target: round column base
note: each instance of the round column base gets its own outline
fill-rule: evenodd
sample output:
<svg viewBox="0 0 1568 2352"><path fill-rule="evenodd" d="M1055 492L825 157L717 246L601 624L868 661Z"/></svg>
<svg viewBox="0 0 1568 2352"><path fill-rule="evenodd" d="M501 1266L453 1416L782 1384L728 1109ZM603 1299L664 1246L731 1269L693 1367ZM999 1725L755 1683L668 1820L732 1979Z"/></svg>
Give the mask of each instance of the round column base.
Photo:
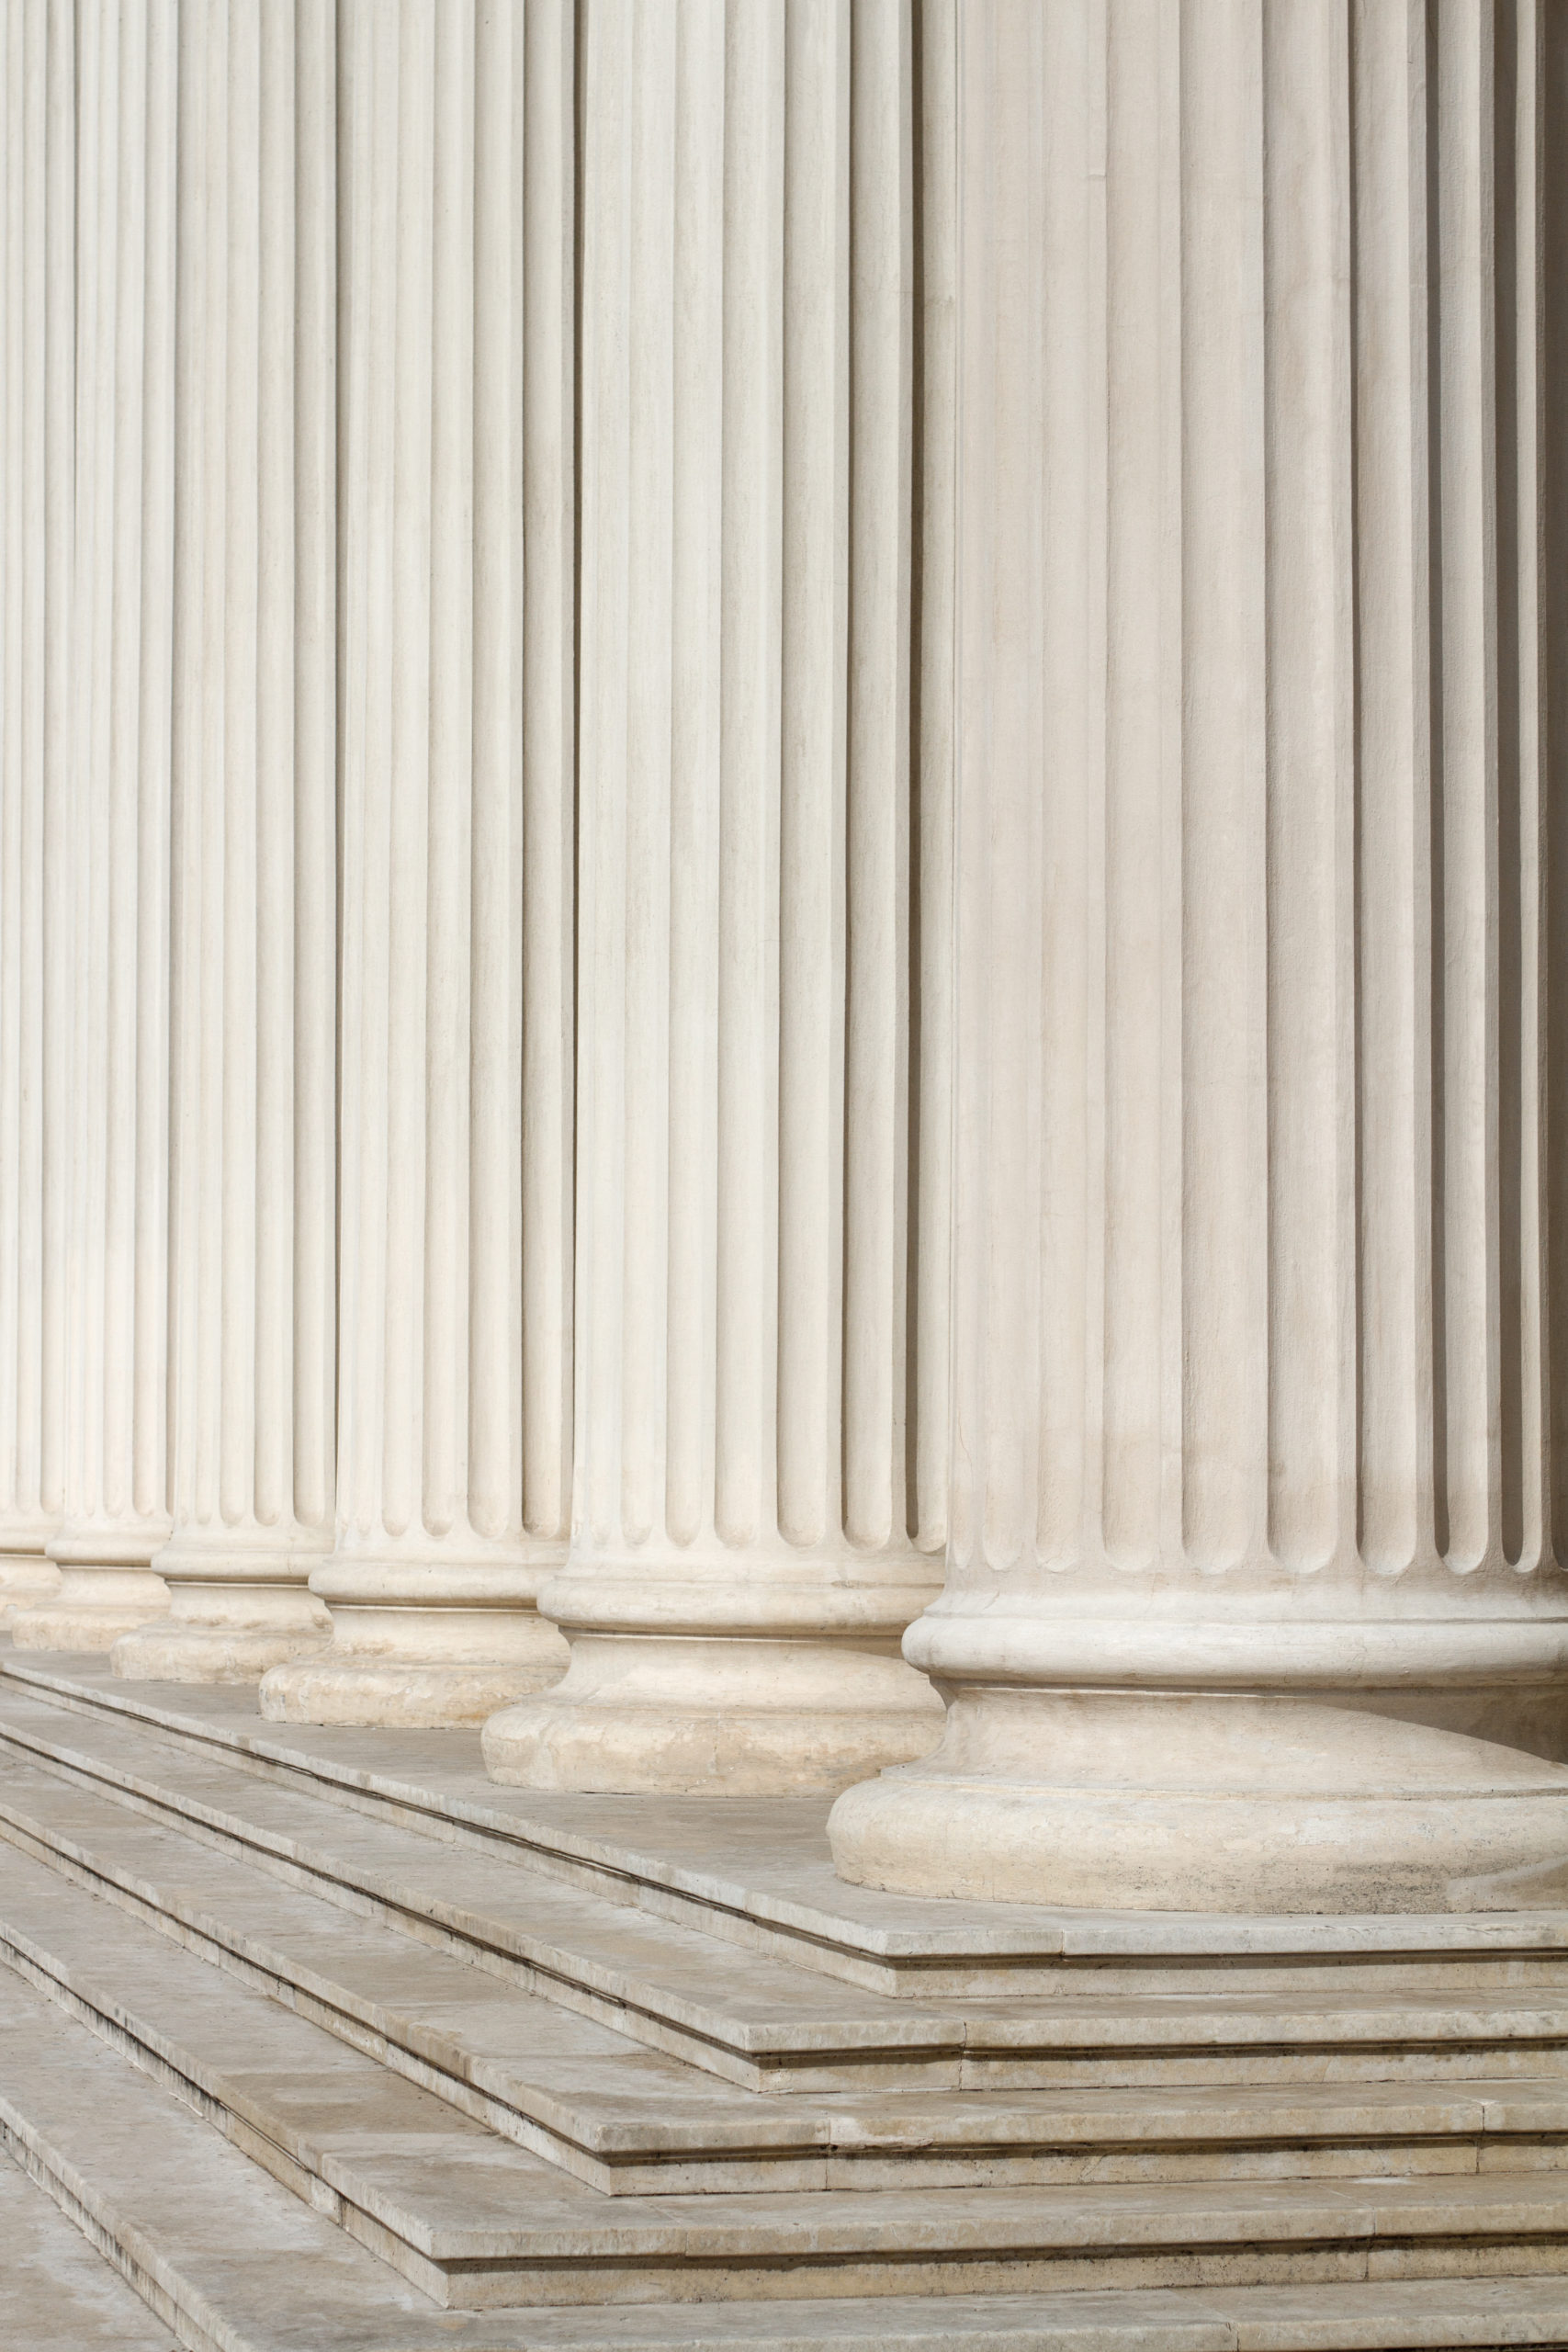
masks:
<svg viewBox="0 0 1568 2352"><path fill-rule="evenodd" d="M330 1638L330 1624L296 1615L292 1621L205 1622L182 1611L177 1592L171 1614L120 1636L109 1655L113 1673L125 1679L239 1685L256 1684L273 1668L321 1650Z"/></svg>
<svg viewBox="0 0 1568 2352"><path fill-rule="evenodd" d="M965 1687L954 1697L942 1745L925 1762L859 1785L839 1798L828 1823L836 1867L845 1880L908 1894L1076 1907L1265 1914L1432 1912L1562 1904L1568 1886L1568 1769L1489 1742L1313 1697L980 1690Z"/></svg>
<svg viewBox="0 0 1568 2352"><path fill-rule="evenodd" d="M572 1634L569 1672L548 1692L492 1719L484 1728L486 1770L501 1783L579 1792L755 1796L840 1791L877 1767L920 1757L934 1745L942 1730L942 1704L929 1684L896 1655L819 1642Z"/></svg>
<svg viewBox="0 0 1568 2352"><path fill-rule="evenodd" d="M62 1572L40 1552L34 1554L0 1554L0 1629L5 1628L16 1611L45 1605L58 1594Z"/></svg>
<svg viewBox="0 0 1568 2352"><path fill-rule="evenodd" d="M491 1614L452 1609L333 1609L332 1642L313 1654L272 1668L260 1682L259 1702L262 1717L274 1722L414 1728L478 1726L496 1712L557 1680L566 1662L565 1645L551 1625L530 1610Z"/></svg>
<svg viewBox="0 0 1568 2352"><path fill-rule="evenodd" d="M162 1578L146 1571L122 1568L82 1569L66 1566L62 1571L59 1588L52 1597L14 1613L9 1630L17 1649L107 1654L122 1635L167 1613L170 1595Z"/></svg>

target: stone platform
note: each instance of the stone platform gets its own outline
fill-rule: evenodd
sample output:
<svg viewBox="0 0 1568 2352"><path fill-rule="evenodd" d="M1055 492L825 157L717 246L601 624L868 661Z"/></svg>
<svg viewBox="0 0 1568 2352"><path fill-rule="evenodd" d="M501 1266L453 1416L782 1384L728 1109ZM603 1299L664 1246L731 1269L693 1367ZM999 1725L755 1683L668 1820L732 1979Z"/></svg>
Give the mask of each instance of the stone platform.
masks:
<svg viewBox="0 0 1568 2352"><path fill-rule="evenodd" d="M519 2346L880 2345L1325 2352L1568 2340L1568 1911L1285 1920L943 1905L844 1886L831 1872L822 1800L684 1801L545 1796L489 1782L475 1734L321 1730L261 1723L249 1692L120 1683L98 1660L0 1652L0 2139L151 2307L147 2336L236 2352L510 2352Z"/></svg>

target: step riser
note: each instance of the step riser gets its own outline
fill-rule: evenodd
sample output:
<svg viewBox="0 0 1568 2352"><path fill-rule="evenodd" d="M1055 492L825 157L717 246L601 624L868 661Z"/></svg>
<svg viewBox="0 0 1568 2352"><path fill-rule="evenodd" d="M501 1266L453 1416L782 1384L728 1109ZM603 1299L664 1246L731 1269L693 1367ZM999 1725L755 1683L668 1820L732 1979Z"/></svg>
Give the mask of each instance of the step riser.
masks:
<svg viewBox="0 0 1568 2352"><path fill-rule="evenodd" d="M569 1851L540 1824L489 1826L462 1817L440 1797L406 1788L400 1796L358 1784L329 1758L295 1761L283 1752L256 1753L257 1743L283 1737L283 1727L247 1721L243 1747L227 1730L200 1724L118 1687L99 1690L23 1659L0 1658L0 1679L36 1703L124 1730L139 1728L199 1756L361 1814L517 1863L561 1884L860 1989L904 1998L1140 1996L1158 1993L1252 1995L1392 1994L1428 1991L1493 1995L1568 1988L1568 1953L1562 1945L1462 1948L1379 1952L1181 1951L1130 1956L1113 1950L1006 1958L876 1956L750 1910L733 1909L716 1894L688 1893L645 1873L637 1855L616 1869Z"/></svg>
<svg viewBox="0 0 1568 2352"><path fill-rule="evenodd" d="M445 1954L457 1957L503 1982L745 2089L829 2090L843 2086L844 2070L808 2060L757 2063L661 2018L412 1910L364 1883L354 1884L335 1867L314 1868L168 1803L0 1729L0 1754L10 1748L30 1766L266 1874L279 1882ZM956 2051L924 2062L900 2052L855 2058L856 2080L885 2078L889 2086L958 2086L961 2061ZM9 1836L14 1815L0 1801L0 1835Z"/></svg>
<svg viewBox="0 0 1568 2352"><path fill-rule="evenodd" d="M6 1841L84 1891L99 1895L254 1990L260 1991L470 2117L607 2195L770 2192L783 2190L1052 2187L1089 2181L1129 2184L1473 2174L1483 2169L1568 2169L1568 2134L1446 2134L1439 2138L1230 2141L1194 2145L1109 2143L1014 2154L992 2147L942 2157L880 2152L784 2156L729 2154L712 2161L604 2162L402 2047L285 1974L105 1879L99 1871L7 1826ZM39 1989L128 2056L152 2046L85 1997L46 1952L0 1922L0 1956ZM283 2152L264 2136L253 2146L252 2126L240 2117L231 2136L307 2202L334 2195ZM212 2083L198 2082L192 2101L214 2123L226 2114ZM187 2079L154 2051L146 2069L183 2095Z"/></svg>
<svg viewBox="0 0 1568 2352"><path fill-rule="evenodd" d="M167 2057L24 1965L17 1972L223 2134L236 2149L445 2309L478 2312L505 2308L874 2297L897 2293L1009 2295L1135 2288L1351 2283L1372 2279L1568 2275L1568 2235L1513 2233L1479 2239L1417 2236L1368 2243L1178 2247L1158 2245L1109 2251L1021 2248L1011 2254L950 2249L931 2256L897 2250L872 2256L816 2257L805 2255L758 2260L626 2257L599 2260L434 2262L355 2199L308 2172L272 2139L186 2076ZM107 2233L95 2226L88 2232L181 2339L202 2351L231 2352L231 2344L192 2324L189 2314ZM93 2217L39 2155L24 2124L0 2097L0 2134L79 2223Z"/></svg>
<svg viewBox="0 0 1568 2352"><path fill-rule="evenodd" d="M1105 2090L1442 2082L1568 2074L1568 2036L1554 2032L1456 2042L1409 2040L1394 2045L1358 2042L1106 2049L1063 2046L996 2053L978 2049L930 2052L856 2051L839 2062L818 2051L753 2060L483 1943L346 1880L341 1868L311 1868L150 1793L147 1786L132 1791L30 1740L0 1734L0 1749L9 1746L32 1767L313 1896L470 1964L671 2057L748 2089L807 2094L878 2085L1000 2092L1081 2087ZM0 1835L27 1834L13 1812L0 1802ZM134 1891L122 1879L98 1886L114 1899ZM604 2187L603 2168L580 2176Z"/></svg>
<svg viewBox="0 0 1568 2352"><path fill-rule="evenodd" d="M108 2215L78 2174L30 2129L25 2118L0 2095L0 2144L46 2194L189 2352L251 2352L246 2342L182 2281L171 2279L168 2268L135 2233Z"/></svg>

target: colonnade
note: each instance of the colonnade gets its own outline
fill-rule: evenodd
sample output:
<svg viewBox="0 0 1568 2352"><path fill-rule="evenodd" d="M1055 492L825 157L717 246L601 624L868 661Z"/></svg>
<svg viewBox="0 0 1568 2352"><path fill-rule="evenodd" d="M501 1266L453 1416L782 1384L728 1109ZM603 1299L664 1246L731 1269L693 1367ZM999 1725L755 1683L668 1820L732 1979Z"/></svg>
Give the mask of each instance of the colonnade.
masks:
<svg viewBox="0 0 1568 2352"><path fill-rule="evenodd" d="M491 1773L533 1787L723 1795L840 1791L829 1830L844 1874L927 1895L1270 1910L1498 1901L1568 1855L1568 1584L1560 1585L1568 1414L1563 514L1568 40L1546 5L1140 0L5 0L4 766L0 775L0 1596L19 1645L106 1651L117 1675L251 1682L274 1720L479 1725Z"/></svg>

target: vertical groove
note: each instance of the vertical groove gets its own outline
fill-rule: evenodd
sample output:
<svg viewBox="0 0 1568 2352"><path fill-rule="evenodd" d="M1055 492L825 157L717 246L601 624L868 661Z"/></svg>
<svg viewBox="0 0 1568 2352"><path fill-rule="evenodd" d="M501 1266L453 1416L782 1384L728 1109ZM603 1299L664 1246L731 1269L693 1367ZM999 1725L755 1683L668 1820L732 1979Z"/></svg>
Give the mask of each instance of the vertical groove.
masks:
<svg viewBox="0 0 1568 2352"><path fill-rule="evenodd" d="M1242 1560L1258 1529L1259 1414L1265 1385L1261 1229L1267 1177L1262 1058L1266 986L1261 886L1265 789L1259 633L1263 608L1262 159L1259 24L1198 4L1184 9L1181 64L1182 442L1183 1405L1183 1535L1192 1564L1217 1568Z"/></svg>
<svg viewBox="0 0 1568 2352"><path fill-rule="evenodd" d="M1026 766L1038 772L1044 808L1040 944L1043 1086L1035 1148L1039 1155L1040 1467L1032 1532L1038 1556L1049 1566L1066 1565L1081 1553L1085 1515L1088 1274L1089 835L1101 808L1099 780L1092 771L1091 710L1094 616L1090 610L1092 314L1090 16L1081 9L1046 13L1029 68L1043 119L1043 149L1026 159L1031 180L1040 190L1038 214L1030 220L1029 274L1058 288L1054 322L1036 306L1025 383L1043 423L1035 543L1028 549L1027 605L1039 635L1029 709ZM1029 312L1026 288L1011 294Z"/></svg>
<svg viewBox="0 0 1568 2352"><path fill-rule="evenodd" d="M618 899L605 908L619 940L600 939L606 974L621 963L622 1202L621 1358L622 1444L620 1521L630 1542L643 1542L664 1520L667 1229L669 1016L671 568L671 321L675 157L669 132L674 88L675 26L657 6L642 6L630 28L630 140L623 177L627 325L615 387L615 440L600 487L602 532L605 494L624 504L626 559L617 581L603 581L602 617L618 639L607 683L625 710L623 868Z"/></svg>
<svg viewBox="0 0 1568 2352"><path fill-rule="evenodd" d="M33 311L44 353L42 398L31 444L38 450L43 571L38 757L43 798L44 1008L42 1154L47 1170L41 1219L45 1295L40 1376L43 1396L57 1403L40 1432L40 1486L63 1509L71 1476L73 1402L72 1331L79 1278L73 1277L73 1198L71 1142L77 1104L77 1062L74 779L70 637L73 605L75 352L74 245L75 181L73 14L70 0L42 0L41 154L34 175L44 269Z"/></svg>
<svg viewBox="0 0 1568 2352"><path fill-rule="evenodd" d="M1358 889L1359 1165L1359 1551L1372 1568L1390 1573L1416 1557L1427 1472L1419 1431L1430 1402L1421 1261L1427 1245L1429 1199L1420 1170L1427 1094L1421 1046L1422 810L1427 778L1426 672L1420 568L1425 492L1418 334L1425 301L1419 251L1423 158L1413 134L1419 88L1410 79L1418 25L1415 10L1393 10L1360 0L1353 19L1356 226L1356 555L1358 594Z"/></svg>
<svg viewBox="0 0 1568 2352"><path fill-rule="evenodd" d="M524 59L523 585L523 1051L522 1265L523 1521L529 1532L558 1542L569 1532L571 1485L573 1221L575 694L576 282L575 12L570 0L536 0L521 13Z"/></svg>
<svg viewBox="0 0 1568 2352"><path fill-rule="evenodd" d="M768 327L782 335L782 641L779 659L777 1261L777 1521L787 1540L803 1546L820 1542L839 1504L840 1474L831 1441L840 1385L836 1341L843 1284L844 972L841 954L846 749L844 632L848 605L850 137L851 12L836 0L801 0L788 10L784 55L783 318ZM773 356L764 345L750 359L766 388ZM769 730L765 758L772 763L772 714L758 708L755 724ZM761 744L739 750L743 767L758 762ZM765 183L750 200L767 203ZM771 568L772 548L755 550ZM750 854L767 855L760 837Z"/></svg>
<svg viewBox="0 0 1568 2352"><path fill-rule="evenodd" d="M404 716L422 741L417 788L411 772L408 819L412 829L415 788L423 804L426 884L423 938L411 932L409 948L423 966L423 1068L408 1072L410 1127L416 1088L425 1181L422 1219L423 1363L409 1369L422 1374L423 1516L429 1532L443 1536L467 1521L470 1470L469 1304L476 1285L504 1287L511 1270L490 1253L491 1231L473 1232L468 1215L473 1059L486 1052L485 1007L475 1028L470 889L476 779L473 773L474 288L474 10L442 6L404 59L416 75L428 57L433 67L431 115L410 123L410 137L430 142L420 162L420 209L412 226L406 363L430 371L429 414L410 420L411 565L421 557L419 580L409 579L409 623L426 631L427 699Z"/></svg>
<svg viewBox="0 0 1568 2352"><path fill-rule="evenodd" d="M848 632L850 661L846 919L848 955L844 1112L844 1527L852 1542L870 1549L906 1532L901 1509L907 1315L906 1166L908 1133L910 698L911 220L910 22L898 0L874 0L854 14L852 105L852 241L849 288L852 442Z"/></svg>
<svg viewBox="0 0 1568 2352"><path fill-rule="evenodd" d="M338 869L336 701L337 392L335 11L333 0L295 0L294 188L293 696L293 1242L290 1363L293 1388L291 1508L301 1526L330 1531L334 1509L336 1345L335 1247Z"/></svg>
<svg viewBox="0 0 1568 2352"><path fill-rule="evenodd" d="M1335 1555L1340 1539L1339 1385L1345 1256L1340 1221L1342 1012L1348 1001L1340 928L1341 880L1348 848L1346 693L1351 546L1341 509L1347 445L1344 223L1348 184L1341 26L1325 11L1264 13L1264 101L1269 130L1265 187L1268 701L1269 1535L1270 1553L1292 1569L1320 1568Z"/></svg>
<svg viewBox="0 0 1568 2352"><path fill-rule="evenodd" d="M1441 757L1434 811L1442 850L1433 899L1442 934L1442 1296L1446 1409L1447 1539L1440 1547L1456 1566L1476 1566L1486 1555L1492 1532L1497 1381L1496 1264L1496 678L1493 323L1487 294L1492 257L1492 62L1487 6L1441 20L1436 93L1438 277L1436 334L1440 349L1437 494L1441 508L1436 626L1441 639Z"/></svg>
<svg viewBox="0 0 1568 2352"><path fill-rule="evenodd" d="M906 1222L909 1249L906 1297L906 1525L921 1552L941 1553L947 1539L953 1075L952 1068L953 692L957 182L955 73L958 35L955 0L920 0L915 25L911 100L915 164L911 386L910 935L911 998L909 1152Z"/></svg>
<svg viewBox="0 0 1568 2352"><path fill-rule="evenodd" d="M523 1403L522 989L524 527L524 180L527 158L524 114L524 26L521 11L477 11L474 28L473 552L473 790L471 902L472 1067L468 1374L470 1507L476 1532L491 1538L505 1534L522 1511Z"/></svg>
<svg viewBox="0 0 1568 2352"><path fill-rule="evenodd" d="M1540 304L1536 458L1540 492L1539 555L1540 602L1537 636L1540 662L1542 861L1541 904L1560 916L1542 924L1543 1065L1547 1075L1542 1157L1544 1174L1544 1256L1547 1300L1545 1389L1550 1558L1568 1566L1568 932L1560 912L1568 903L1568 400L1562 396L1568 384L1568 14L1552 6L1540 12L1540 106L1538 143L1542 176L1538 216L1540 248L1537 279Z"/></svg>
<svg viewBox="0 0 1568 2352"><path fill-rule="evenodd" d="M1520 503L1522 439L1534 416L1523 395L1520 365L1521 327L1531 306L1518 303L1521 249L1529 255L1530 242L1519 202L1533 192L1533 173L1518 110L1532 77L1520 51L1530 30L1528 0L1525 11L1508 6L1495 11L1493 85L1494 205L1492 312L1495 458L1495 823L1497 953L1495 1053L1497 1268L1497 1534L1506 1559L1517 1563L1524 1551L1526 1500L1524 1395L1530 1379L1524 1248L1524 1049L1530 1012L1526 1000L1523 907L1529 879L1522 820L1524 793L1523 546Z"/></svg>
<svg viewBox="0 0 1568 2352"><path fill-rule="evenodd" d="M679 1544L695 1542L708 1517L714 1479L716 1034L717 996L719 624L722 399L722 141L712 134L723 91L724 0L694 0L678 17L674 136L673 346L671 796L669 1190L666 1506L669 1534Z"/></svg>
<svg viewBox="0 0 1568 2352"><path fill-rule="evenodd" d="M1161 987L1162 527L1161 363L1150 322L1159 317L1161 40L1157 0L1109 0L1107 76L1107 639L1105 694L1104 1332L1101 1538L1108 1557L1125 1568L1150 1566L1157 1552L1160 1528L1162 1178L1161 1173L1161 1022L1150 1016Z"/></svg>
<svg viewBox="0 0 1568 2352"><path fill-rule="evenodd" d="M779 0L728 0L724 105L724 384L718 1071L718 1237L716 1279L716 1523L722 1541L742 1545L757 1534L774 1479L764 1464L764 1431L776 1383L766 1368L764 1334L775 1327L777 1197L776 1061L770 1048L779 983L775 899L778 844L781 437L779 418L784 13Z"/></svg>

